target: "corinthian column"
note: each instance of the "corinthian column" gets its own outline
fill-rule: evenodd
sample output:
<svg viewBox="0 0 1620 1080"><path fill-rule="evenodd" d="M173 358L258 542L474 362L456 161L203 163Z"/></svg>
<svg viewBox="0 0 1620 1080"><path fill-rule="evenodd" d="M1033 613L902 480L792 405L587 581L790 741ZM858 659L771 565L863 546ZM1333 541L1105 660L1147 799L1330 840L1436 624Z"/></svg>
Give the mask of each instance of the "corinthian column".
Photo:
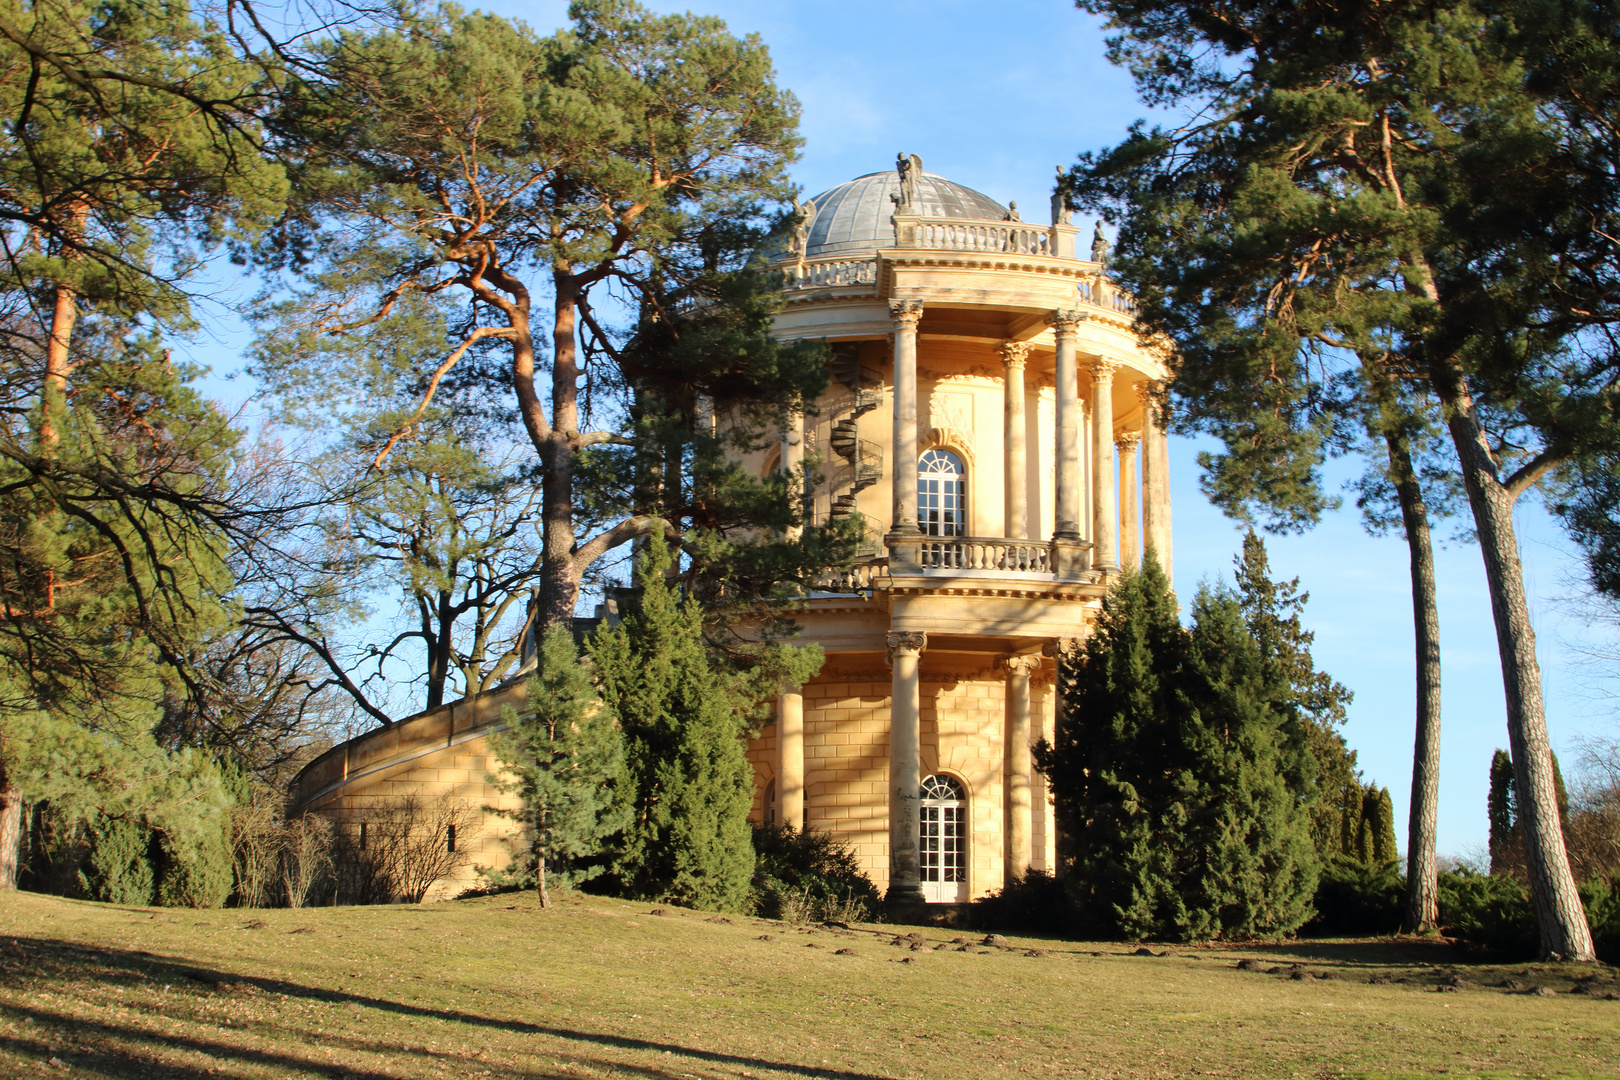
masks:
<svg viewBox="0 0 1620 1080"><path fill-rule="evenodd" d="M914 534L918 532L917 495L917 460L918 456L916 347L918 326L923 310L922 301L894 299L889 305L894 331L893 366L893 466L891 471L893 499L891 534Z"/></svg>
<svg viewBox="0 0 1620 1080"><path fill-rule="evenodd" d="M1053 312L1048 321L1053 328L1056 344L1055 377L1056 416L1055 489L1055 539L1075 541L1080 540L1080 519L1079 502L1080 416L1076 351L1079 326L1085 315L1071 309Z"/></svg>
<svg viewBox="0 0 1620 1080"><path fill-rule="evenodd" d="M888 902L902 904L920 904L925 901L920 885L919 839L920 741L920 695L919 658L926 645L925 633L890 632L886 637L892 672L889 778L889 807L890 841Z"/></svg>
<svg viewBox="0 0 1620 1080"><path fill-rule="evenodd" d="M1143 435L1139 432L1129 431L1120 434L1114 441L1119 454L1120 559L1122 566L1134 570L1140 566L1139 503L1139 489L1137 477L1137 451Z"/></svg>
<svg viewBox="0 0 1620 1080"><path fill-rule="evenodd" d="M1142 456L1143 488L1143 530L1145 547L1152 550L1158 562L1168 577L1172 571L1172 547L1167 435L1164 424L1163 402L1166 389L1162 382L1136 384L1143 404L1143 445Z"/></svg>
<svg viewBox="0 0 1620 1080"><path fill-rule="evenodd" d="M1114 445L1112 388L1113 376L1119 365L1104 358L1095 358L1090 365L1092 388L1093 483L1094 542L1093 565L1099 568L1117 568L1114 463Z"/></svg>
<svg viewBox="0 0 1620 1080"><path fill-rule="evenodd" d="M805 823L804 796L803 698L801 687L783 683L778 701L777 720L777 742L778 758L777 779L778 825L787 825L802 831Z"/></svg>
<svg viewBox="0 0 1620 1080"><path fill-rule="evenodd" d="M1005 493L1004 536L1017 539L1028 539L1027 488L1027 428L1025 382L1025 366L1030 347L1026 342L1005 342L998 350L1004 366L1004 485Z"/></svg>
<svg viewBox="0 0 1620 1080"><path fill-rule="evenodd" d="M1004 764L1005 820L1004 880L1009 883L1027 872L1032 863L1032 820L1031 709L1030 676L1041 664L1039 655L1015 655L1004 658L1006 672L1004 729L1005 733Z"/></svg>

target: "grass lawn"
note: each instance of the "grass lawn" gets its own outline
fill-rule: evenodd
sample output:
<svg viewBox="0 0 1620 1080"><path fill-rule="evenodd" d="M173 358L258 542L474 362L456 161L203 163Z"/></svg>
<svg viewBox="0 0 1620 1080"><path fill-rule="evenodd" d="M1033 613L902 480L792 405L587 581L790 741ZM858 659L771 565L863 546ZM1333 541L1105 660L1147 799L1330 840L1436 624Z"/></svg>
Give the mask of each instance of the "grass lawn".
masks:
<svg viewBox="0 0 1620 1080"><path fill-rule="evenodd" d="M1473 965L1439 943L1331 942L1156 948L1146 957L1127 946L1019 939L986 949L979 936L928 928L795 929L781 924L573 896L543 914L529 894L416 906L271 911L136 909L17 893L0 895L0 1075L24 1077L302 1078L509 1077L758 1078L1236 1076L1620 1076L1620 983L1613 969L1574 965Z"/></svg>

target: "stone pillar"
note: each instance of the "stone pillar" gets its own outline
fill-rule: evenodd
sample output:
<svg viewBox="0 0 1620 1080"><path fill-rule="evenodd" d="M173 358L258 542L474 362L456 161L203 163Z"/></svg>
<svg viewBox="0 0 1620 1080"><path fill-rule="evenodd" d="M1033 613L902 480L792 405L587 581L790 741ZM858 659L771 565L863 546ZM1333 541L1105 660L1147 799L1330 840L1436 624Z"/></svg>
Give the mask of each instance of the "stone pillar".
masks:
<svg viewBox="0 0 1620 1080"><path fill-rule="evenodd" d="M1137 476L1137 453L1142 437L1141 432L1127 431L1120 434L1115 441L1119 456L1120 559L1122 566L1134 570L1140 567L1141 548L1139 523L1140 517L1139 486Z"/></svg>
<svg viewBox="0 0 1620 1080"><path fill-rule="evenodd" d="M790 497L797 513L804 514L804 494L802 482L802 468L804 456L804 427L802 407L795 405L785 411L782 423L780 453L780 471L787 477ZM802 534L802 526L794 525L785 530L788 539L796 539Z"/></svg>
<svg viewBox="0 0 1620 1080"><path fill-rule="evenodd" d="M1040 655L1014 655L1003 658L1007 673L1005 689L1004 805L1004 884L1027 872L1032 864L1032 808L1033 776L1031 752L1031 674L1040 667Z"/></svg>
<svg viewBox="0 0 1620 1080"><path fill-rule="evenodd" d="M1164 396L1166 389L1162 382L1144 382L1136 385L1143 404L1142 461L1143 513L1143 534L1145 547L1152 550L1168 578L1172 572L1172 547L1167 434L1164 424Z"/></svg>
<svg viewBox="0 0 1620 1080"><path fill-rule="evenodd" d="M892 673L889 773L890 874L887 901L898 905L925 903L920 884L919 838L920 742L920 692L919 658L926 645L925 633L890 632L886 637Z"/></svg>
<svg viewBox="0 0 1620 1080"><path fill-rule="evenodd" d="M917 329L923 310L922 301L894 299L889 305L894 331L893 364L893 450L892 477L893 509L890 533L894 535L911 535L918 533L917 486L918 434L917 345Z"/></svg>
<svg viewBox="0 0 1620 1080"><path fill-rule="evenodd" d="M1053 312L1048 321L1053 328L1056 342L1055 378L1056 415L1055 484L1054 502L1055 516L1055 539L1067 541L1080 540L1079 505L1080 416L1077 365L1078 327L1085 316L1074 310Z"/></svg>
<svg viewBox="0 0 1620 1080"><path fill-rule="evenodd" d="M783 683L779 694L777 713L777 772L776 787L778 810L777 825L790 825L801 832L805 826L804 789L803 700L801 687Z"/></svg>
<svg viewBox="0 0 1620 1080"><path fill-rule="evenodd" d="M1104 358L1095 358L1090 365L1092 381L1093 489L1093 566L1100 568L1117 568L1119 564L1116 553L1116 527L1112 385L1114 373L1120 365Z"/></svg>
<svg viewBox="0 0 1620 1080"><path fill-rule="evenodd" d="M1004 366L1004 475L1005 505L1003 535L1008 538L1027 539L1029 535L1027 500L1027 432L1025 366L1030 347L1026 342L1005 342L998 350Z"/></svg>

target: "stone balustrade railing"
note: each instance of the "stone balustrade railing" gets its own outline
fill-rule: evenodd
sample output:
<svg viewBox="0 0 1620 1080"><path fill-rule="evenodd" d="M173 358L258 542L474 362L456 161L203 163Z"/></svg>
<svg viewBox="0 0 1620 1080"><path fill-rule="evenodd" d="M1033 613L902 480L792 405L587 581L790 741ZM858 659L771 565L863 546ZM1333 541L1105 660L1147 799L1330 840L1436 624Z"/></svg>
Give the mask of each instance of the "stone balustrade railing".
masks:
<svg viewBox="0 0 1620 1080"><path fill-rule="evenodd" d="M783 289L791 291L801 289L869 285L876 283L877 262L875 258L860 259L831 259L788 263L782 266Z"/></svg>
<svg viewBox="0 0 1620 1080"><path fill-rule="evenodd" d="M1081 303L1089 306L1100 307L1118 314L1135 317L1136 309L1135 299L1127 293L1102 280L1091 280L1078 283L1078 295Z"/></svg>
<svg viewBox="0 0 1620 1080"><path fill-rule="evenodd" d="M955 537L951 538L925 538L920 545L917 561L923 570L986 570L1049 574L1053 570L1050 544L1019 539Z"/></svg>
<svg viewBox="0 0 1620 1080"><path fill-rule="evenodd" d="M978 221L955 219L920 219L910 231L913 243L905 246L927 249L1016 253L1051 257L1053 250L1051 229L1012 221Z"/></svg>
<svg viewBox="0 0 1620 1080"><path fill-rule="evenodd" d="M887 570L887 558L872 558L856 564L850 567L832 570L822 575L815 583L815 588L819 591L851 593L873 589L876 579L884 576Z"/></svg>

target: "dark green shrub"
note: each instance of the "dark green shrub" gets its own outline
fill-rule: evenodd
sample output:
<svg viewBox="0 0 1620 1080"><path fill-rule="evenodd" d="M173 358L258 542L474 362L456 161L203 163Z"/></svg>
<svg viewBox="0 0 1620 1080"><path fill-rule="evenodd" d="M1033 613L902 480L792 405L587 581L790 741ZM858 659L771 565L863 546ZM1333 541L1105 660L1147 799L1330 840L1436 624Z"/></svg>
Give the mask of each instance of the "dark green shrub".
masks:
<svg viewBox="0 0 1620 1080"><path fill-rule="evenodd" d="M1026 874L974 903L969 918L975 928L1035 934L1067 935L1086 925L1074 907L1068 891L1061 880L1042 870L1030 870Z"/></svg>
<svg viewBox="0 0 1620 1080"><path fill-rule="evenodd" d="M111 903L149 907L153 901L155 877L151 853L153 832L142 823L120 818L102 818L90 827L90 852L79 874L81 889L92 899Z"/></svg>
<svg viewBox="0 0 1620 1080"><path fill-rule="evenodd" d="M1538 951L1539 939L1532 909L1523 884L1516 879L1502 875L1485 875L1466 870L1443 872L1439 877L1439 912L1441 929L1448 935L1481 947L1508 959L1526 959L1534 957Z"/></svg>
<svg viewBox="0 0 1620 1080"><path fill-rule="evenodd" d="M1581 893L1593 935L1596 952L1600 960L1610 964L1620 964L1620 879L1591 879L1580 886Z"/></svg>
<svg viewBox="0 0 1620 1080"><path fill-rule="evenodd" d="M753 826L755 869L752 881L754 911L761 916L796 921L833 918L843 921L871 919L881 899L877 889L861 869L853 851L830 833L814 829L796 830L791 826Z"/></svg>
<svg viewBox="0 0 1620 1080"><path fill-rule="evenodd" d="M232 855L224 830L216 827L203 830L188 844L163 844L157 893L159 905L170 907L215 908L223 906L232 891L234 869Z"/></svg>
<svg viewBox="0 0 1620 1080"><path fill-rule="evenodd" d="M1404 910L1404 878L1397 863L1391 862L1370 866L1342 856L1337 856L1324 861L1314 900L1317 913L1302 930L1308 936L1352 936L1389 935L1398 933Z"/></svg>
<svg viewBox="0 0 1620 1080"><path fill-rule="evenodd" d="M1539 952L1539 934L1525 884L1514 877L1458 871L1440 874L1440 919L1444 933L1487 950L1504 959L1531 959ZM1595 879L1580 883L1579 890L1591 928L1598 958L1608 963L1620 963L1620 881Z"/></svg>

